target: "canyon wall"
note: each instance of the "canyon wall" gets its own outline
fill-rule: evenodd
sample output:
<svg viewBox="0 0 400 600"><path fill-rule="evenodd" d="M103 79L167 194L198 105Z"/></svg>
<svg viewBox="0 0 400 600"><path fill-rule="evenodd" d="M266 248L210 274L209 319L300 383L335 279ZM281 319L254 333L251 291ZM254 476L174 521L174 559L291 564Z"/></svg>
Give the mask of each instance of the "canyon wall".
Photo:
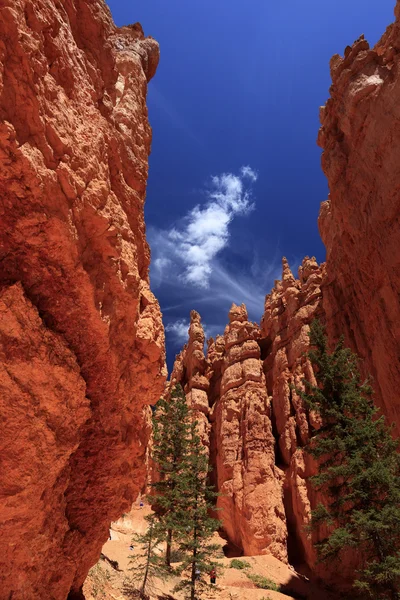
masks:
<svg viewBox="0 0 400 600"><path fill-rule="evenodd" d="M139 24L116 29L104 0L2 0L0 8L0 216L0 396L2 427L1 441L0 514L2 533L0 540L0 597L20 600L77 598L89 567L95 563L108 533L109 523L128 509L145 481L145 453L150 427L149 406L159 398L165 382L164 335L159 307L150 290L148 276L149 255L143 213L151 137L146 105L147 84L156 71L159 55L158 43L145 37Z"/></svg>
<svg viewBox="0 0 400 600"><path fill-rule="evenodd" d="M400 2L395 9L396 21L372 50L363 36L344 51L344 57L334 56L331 61L331 97L321 111L321 127L318 144L323 148L322 165L328 180L330 192L329 199L322 205L319 220L320 233L327 250L327 268L323 288L323 303L330 336L333 340L344 332L347 343L363 358L363 371L372 375L376 401L390 422L395 422L396 432L400 436L400 283L400 175L399 171L400 115Z"/></svg>

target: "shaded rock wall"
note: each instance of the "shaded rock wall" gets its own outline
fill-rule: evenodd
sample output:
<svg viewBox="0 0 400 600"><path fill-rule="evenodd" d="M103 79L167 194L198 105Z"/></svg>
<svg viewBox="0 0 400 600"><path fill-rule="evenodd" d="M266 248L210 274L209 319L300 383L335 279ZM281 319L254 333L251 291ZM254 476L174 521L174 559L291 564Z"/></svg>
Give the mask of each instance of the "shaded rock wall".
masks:
<svg viewBox="0 0 400 600"><path fill-rule="evenodd" d="M143 214L151 136L145 100L148 82L155 72L159 54L157 42L144 36L139 24L117 29L103 0L4 0L0 7L0 333L1 442L0 517L2 523L0 585L1 597L30 600L41 598L65 599L70 591L78 593L90 566L96 562L110 522L129 508L145 479L144 459L150 424L147 404L155 402L164 388L164 334L158 305L149 288L148 273L149 257Z"/></svg>

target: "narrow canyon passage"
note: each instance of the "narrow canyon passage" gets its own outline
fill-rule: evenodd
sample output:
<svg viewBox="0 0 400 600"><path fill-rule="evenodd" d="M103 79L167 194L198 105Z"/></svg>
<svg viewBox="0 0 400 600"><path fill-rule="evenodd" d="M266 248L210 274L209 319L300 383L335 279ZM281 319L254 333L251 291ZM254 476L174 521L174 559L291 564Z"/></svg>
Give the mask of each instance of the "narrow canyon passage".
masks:
<svg viewBox="0 0 400 600"><path fill-rule="evenodd" d="M160 54L158 42L145 34L140 23L117 27L105 0L1 0L0 13L0 414L2 424L0 494L0 598L19 600L84 600L83 586L90 568L96 565L105 544L128 559L127 535L107 542L110 523L129 513L150 479L151 407L168 392L164 327L159 303L150 286L150 254L144 212L152 138L147 101L148 85L156 73ZM322 498L308 484L317 467L303 449L321 424L296 392L307 382L316 383L309 357L309 326L317 317L325 323L330 344L344 336L345 343L361 357L361 375L372 374L376 405L400 433L400 251L400 172L398 168L400 74L400 0L395 5L395 21L372 48L363 36L331 59L331 96L320 111L321 127L318 138L330 194L320 207L319 228L326 251L326 263L306 256L295 274L284 257L281 276L266 297L260 323L253 323L241 299L232 304L224 333L206 340L199 312L192 310L187 343L175 359L170 385L180 383L196 416L212 469L211 481L219 492L226 568L231 557L249 556L255 569L289 570L289 566L334 584L339 577L333 566L320 567L316 562L315 541L308 529L312 510ZM175 232L175 247L184 249L193 215L209 215L209 200L189 207L190 192L196 185L185 169L182 155L219 161L223 153L218 144L209 144L207 154L176 107L170 108L162 85L152 89L154 121L172 127L160 144L177 165L183 187L170 190L162 179L163 194L147 213L157 217L148 231L164 234L158 214ZM258 180L256 172L246 165L238 177L226 180L243 194L229 196L230 208L212 204L225 228L219 238L212 229L214 245L227 249L233 215L252 211L252 201L242 179ZM225 69L223 53L214 62L222 73L203 71L204 102L216 93L219 75L241 74L236 63ZM230 119L215 130L247 134L255 105L241 112L244 127L236 126L224 97L216 114ZM202 37L201 55L180 44L183 31L173 30L174 48L192 60L193 70L218 36ZM191 288L188 296L209 307L226 292ZM171 79L171 85L182 91L182 102L192 103L186 85L191 74L182 69L185 79ZM173 281L167 268L168 285L190 280L186 269ZM353 565L349 559L339 576L345 582ZM190 248L203 249L196 229ZM183 197L185 214L181 217L173 210ZM182 130L188 139L178 148L173 145ZM217 280L231 284L220 264ZM296 172L285 164L284 176L295 180ZM239 574L230 572L236 582L248 584ZM169 254L160 264L172 269ZM247 299L254 288L247 279ZM245 85L234 84L253 98ZM245 38L232 28L236 41ZM232 198L243 202L233 210ZM164 320L171 308L166 302Z"/></svg>

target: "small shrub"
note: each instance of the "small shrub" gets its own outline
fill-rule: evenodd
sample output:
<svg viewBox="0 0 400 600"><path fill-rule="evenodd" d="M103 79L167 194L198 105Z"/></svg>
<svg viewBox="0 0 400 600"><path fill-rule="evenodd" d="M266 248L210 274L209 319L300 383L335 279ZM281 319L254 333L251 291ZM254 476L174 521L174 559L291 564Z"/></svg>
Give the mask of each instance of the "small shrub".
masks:
<svg viewBox="0 0 400 600"><path fill-rule="evenodd" d="M171 552L171 563L178 563L182 562L186 554L178 549L172 549Z"/></svg>
<svg viewBox="0 0 400 600"><path fill-rule="evenodd" d="M256 586L257 587L261 589L266 589L279 592L281 587L271 580L263 576L255 574L248 574L248 577Z"/></svg>
<svg viewBox="0 0 400 600"><path fill-rule="evenodd" d="M230 568L241 570L247 569L251 567L250 563L246 561L237 559L233 559L230 563Z"/></svg>

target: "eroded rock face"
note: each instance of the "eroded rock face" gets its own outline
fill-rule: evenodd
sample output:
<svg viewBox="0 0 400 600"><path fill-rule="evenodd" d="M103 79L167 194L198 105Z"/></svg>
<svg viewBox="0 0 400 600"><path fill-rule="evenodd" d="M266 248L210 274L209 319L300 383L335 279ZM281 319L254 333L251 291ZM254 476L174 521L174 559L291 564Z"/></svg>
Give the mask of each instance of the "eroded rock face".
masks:
<svg viewBox="0 0 400 600"><path fill-rule="evenodd" d="M204 433L209 435L210 461L213 468L212 477L221 495L218 499L218 507L222 509L218 514L227 538L232 545L250 555L268 553L286 561L286 529L283 502L283 474L275 465L275 441L272 431L270 401L267 394L259 347L260 329L256 324L248 322L246 307L233 305L229 315L230 322L222 336L209 340L207 358L203 355L204 335L198 314L192 311L188 344L177 358L171 379L173 383L179 382L183 385L189 402L203 426Z"/></svg>
<svg viewBox="0 0 400 600"><path fill-rule="evenodd" d="M45 597L64 600L70 592L78 592L90 566L96 562L110 522L127 509L145 481L144 458L150 422L147 404L156 402L164 386L164 336L158 304L148 286L149 251L145 237L143 210L151 137L145 101L148 80L154 75L158 60L158 44L150 38L145 38L139 24L117 29L103 0L5 0L0 6L0 154L0 331L2 419L1 454L2 461L0 518L2 523L0 585L3 597L30 600ZM6 533L12 527L13 537Z"/></svg>
<svg viewBox="0 0 400 600"><path fill-rule="evenodd" d="M298 566L306 564L314 569L316 558L313 544L318 538L318 532L312 538L307 529L311 518L311 510L320 499L310 485L309 478L316 473L316 464L304 448L308 444L312 430L320 426L319 417L307 410L295 389L304 389L304 378L315 384L313 368L308 358L310 323L316 318L324 319L321 284L326 276L326 266L317 264L315 259L306 257L300 266L298 279L294 277L284 257L283 262L282 280L276 281L273 289L266 298L264 314L260 325L249 322L245 306L233 305L229 313L229 322L223 335L208 341L207 356L203 354L204 335L198 313L192 312L188 343L176 359L171 382L180 382L184 387L189 402L195 410L210 421L212 427L204 427L206 444L210 449L210 461L214 483L221 495L218 499L219 517L231 551L247 555L270 554L282 561ZM201 404L195 401L194 389L203 381Z"/></svg>
<svg viewBox="0 0 400 600"><path fill-rule="evenodd" d="M285 562L287 558L286 545L287 534L282 491L283 473L275 464L275 441L272 430L271 415L271 399L267 394L259 347L260 329L255 323L249 322L244 304L240 307L233 305L229 314L229 323L223 335L224 346L219 399L214 405L212 417L216 451L214 459L218 491L222 493L218 500L224 529L229 540L247 555L268 553Z"/></svg>
<svg viewBox="0 0 400 600"><path fill-rule="evenodd" d="M336 340L341 333L345 333L347 343L362 357L364 372L373 375L377 401L400 435L400 400L398 392L400 385L400 255L399 251L400 229L400 211L398 149L400 136L399 111L400 78L398 73L400 62L400 3L396 3L396 21L372 50L363 36L345 51L344 57L334 56L331 61L332 88L331 97L321 112L319 143L323 149L322 165L328 180L330 191L329 200L322 204L319 220L320 233L327 249L327 275L323 285L323 301L330 337Z"/></svg>
<svg viewBox="0 0 400 600"><path fill-rule="evenodd" d="M299 269L299 279L295 279L284 257L282 279L276 282L273 291L266 297L264 314L261 323L263 346L265 355L264 366L268 391L272 398L272 412L278 444L277 462L286 474L284 484L286 517L289 534L288 547L290 558L293 562L300 562L314 563L314 554L311 538L304 527L309 524L311 512L310 497L312 492L307 480L312 473L313 464L310 458L302 449L309 441L311 427L319 427L316 415L310 414L294 388L304 389L303 379L316 383L314 373L307 355L309 347L309 325L316 318L320 317L322 312L321 299L321 284L325 270L325 265L319 266L314 258L310 259L306 257Z"/></svg>
<svg viewBox="0 0 400 600"><path fill-rule="evenodd" d="M208 400L209 382L206 376L207 362L204 351L205 336L199 313L193 310L190 315L190 324L188 332L188 342L180 353L176 358L170 380L170 388L179 383L184 391L189 406L190 406L199 425L199 434L205 446L209 447L209 434L210 428L208 416L209 416L209 404Z"/></svg>

